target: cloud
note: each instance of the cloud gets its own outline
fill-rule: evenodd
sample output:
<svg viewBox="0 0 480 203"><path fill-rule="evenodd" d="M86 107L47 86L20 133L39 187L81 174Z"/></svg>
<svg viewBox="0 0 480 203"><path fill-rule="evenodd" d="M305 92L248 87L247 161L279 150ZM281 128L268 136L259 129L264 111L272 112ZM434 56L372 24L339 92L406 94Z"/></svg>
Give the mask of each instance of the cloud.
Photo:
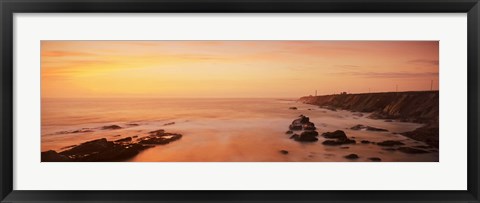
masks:
<svg viewBox="0 0 480 203"><path fill-rule="evenodd" d="M42 53L42 57L56 57L73 56L93 56L93 54L88 53L84 52L80 52L62 51L45 51L43 52Z"/></svg>
<svg viewBox="0 0 480 203"><path fill-rule="evenodd" d="M414 64L430 65L437 66L439 65L439 60L422 59L417 59L413 60L407 61L407 63Z"/></svg>

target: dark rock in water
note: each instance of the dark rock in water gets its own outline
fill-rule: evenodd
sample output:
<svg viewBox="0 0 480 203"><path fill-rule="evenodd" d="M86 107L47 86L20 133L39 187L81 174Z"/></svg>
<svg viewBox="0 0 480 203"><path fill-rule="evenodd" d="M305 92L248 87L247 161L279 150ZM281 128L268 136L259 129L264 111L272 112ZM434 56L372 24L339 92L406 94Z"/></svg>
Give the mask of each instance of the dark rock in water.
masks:
<svg viewBox="0 0 480 203"><path fill-rule="evenodd" d="M139 136L137 135L133 136L131 137L133 138L137 138Z"/></svg>
<svg viewBox="0 0 480 203"><path fill-rule="evenodd" d="M131 142L132 141L132 137L126 137L128 138L124 138L113 141L115 142Z"/></svg>
<svg viewBox="0 0 480 203"><path fill-rule="evenodd" d="M436 148L439 148L439 129L438 116L436 122L431 123L427 123L425 126L418 128L413 131L400 133L401 134L409 138L426 143L427 144ZM437 114L435 115L438 115L438 111Z"/></svg>
<svg viewBox="0 0 480 203"><path fill-rule="evenodd" d="M362 117L365 116L361 113L353 113L352 115L355 116Z"/></svg>
<svg viewBox="0 0 480 203"><path fill-rule="evenodd" d="M344 158L352 160L358 159L360 157L356 154L350 154L346 156L344 156Z"/></svg>
<svg viewBox="0 0 480 203"><path fill-rule="evenodd" d="M158 129L160 130L157 130L149 132L149 134L154 135L160 136L164 134L165 132L166 131L162 129Z"/></svg>
<svg viewBox="0 0 480 203"><path fill-rule="evenodd" d="M296 134L292 134L294 135L290 136L290 139L296 139L301 135Z"/></svg>
<svg viewBox="0 0 480 203"><path fill-rule="evenodd" d="M122 135L115 135L112 137L120 137Z"/></svg>
<svg viewBox="0 0 480 203"><path fill-rule="evenodd" d="M130 123L126 125L131 126L133 127L134 126L139 126L139 124L135 123Z"/></svg>
<svg viewBox="0 0 480 203"><path fill-rule="evenodd" d="M314 124L310 122L309 122L305 124L304 123L303 128L305 130L316 130L316 128Z"/></svg>
<svg viewBox="0 0 480 203"><path fill-rule="evenodd" d="M383 150L388 151L395 151L398 149L392 148L382 148Z"/></svg>
<svg viewBox="0 0 480 203"><path fill-rule="evenodd" d="M344 147L340 147L340 149L349 149L349 147L345 146Z"/></svg>
<svg viewBox="0 0 480 203"><path fill-rule="evenodd" d="M295 119L289 127L290 130L314 130L316 129L314 124L313 123L309 121L309 117L303 116L305 115L300 115L298 119Z"/></svg>
<svg viewBox="0 0 480 203"><path fill-rule="evenodd" d="M426 149L433 148L431 146L419 145L418 146L414 146L414 148L419 148Z"/></svg>
<svg viewBox="0 0 480 203"><path fill-rule="evenodd" d="M285 134L293 134L293 131L289 130L285 132L287 133Z"/></svg>
<svg viewBox="0 0 480 203"><path fill-rule="evenodd" d="M367 144L372 143L370 141L366 140L362 140L361 143L363 144Z"/></svg>
<svg viewBox="0 0 480 203"><path fill-rule="evenodd" d="M401 147L397 149L399 150L399 151L410 154L420 154L427 153L429 152L421 149L417 149L409 147Z"/></svg>
<svg viewBox="0 0 480 203"><path fill-rule="evenodd" d="M41 161L44 162L62 162L71 161L69 157L65 156L60 154L55 151L51 150L48 151L42 152L41 153Z"/></svg>
<svg viewBox="0 0 480 203"><path fill-rule="evenodd" d="M381 158L375 157L372 157L368 158L368 159L374 162L380 162L381 160Z"/></svg>
<svg viewBox="0 0 480 203"><path fill-rule="evenodd" d="M302 115L300 115L298 119L296 119L291 123L294 124L306 124L310 122L309 119L309 117Z"/></svg>
<svg viewBox="0 0 480 203"><path fill-rule="evenodd" d="M58 153L68 157L73 161L93 162L104 161L119 161L127 159L132 157L148 147L140 144L126 144L128 145L121 144L117 144L111 141L108 141L105 138L99 139L83 143L74 148Z"/></svg>
<svg viewBox="0 0 480 203"><path fill-rule="evenodd" d="M290 130L296 130L294 131L302 130L302 125L300 124L291 124L289 127Z"/></svg>
<svg viewBox="0 0 480 203"><path fill-rule="evenodd" d="M318 136L318 132L316 131L305 131L301 133L301 136L313 136L314 137Z"/></svg>
<svg viewBox="0 0 480 203"><path fill-rule="evenodd" d="M399 145L403 145L405 144L399 141L389 140L386 141L378 142L377 145L382 146L386 146L390 147Z"/></svg>
<svg viewBox="0 0 480 203"><path fill-rule="evenodd" d="M170 123L165 123L164 126L173 125L176 123L174 122L168 122Z"/></svg>
<svg viewBox="0 0 480 203"><path fill-rule="evenodd" d="M310 111L314 109L309 109L311 108L307 109Z"/></svg>
<svg viewBox="0 0 480 203"><path fill-rule="evenodd" d="M323 137L328 138L338 139L342 138L346 139L347 137L344 131L340 130L337 130L333 132L326 132L322 134Z"/></svg>
<svg viewBox="0 0 480 203"><path fill-rule="evenodd" d="M336 146L346 144L355 144L356 142L357 141L346 138L339 138L341 139L331 140L327 140L323 142L322 143L322 144L332 146Z"/></svg>
<svg viewBox="0 0 480 203"><path fill-rule="evenodd" d="M175 141L181 138L182 136L181 134L165 133L164 133L160 135L152 135L145 137L140 138L138 143L143 144L151 144L156 145L167 144L171 142Z"/></svg>
<svg viewBox="0 0 480 203"><path fill-rule="evenodd" d="M287 150L280 150L280 153L285 155L289 153Z"/></svg>
<svg viewBox="0 0 480 203"><path fill-rule="evenodd" d="M362 130L364 129L370 131L376 131L385 132L389 130L379 128L371 127L372 126L367 126L359 124L357 125L356 125L350 128L350 129L355 130Z"/></svg>
<svg viewBox="0 0 480 203"><path fill-rule="evenodd" d="M105 130L111 130L119 129L123 128L117 125L109 125L107 126L103 126L102 129Z"/></svg>
<svg viewBox="0 0 480 203"><path fill-rule="evenodd" d="M289 107L289 109L293 110L297 110L297 107Z"/></svg>
<svg viewBox="0 0 480 203"><path fill-rule="evenodd" d="M305 131L300 134L301 135L295 134L290 137L296 141L303 142L313 142L318 141L318 138L315 138L318 136L318 132L314 131Z"/></svg>

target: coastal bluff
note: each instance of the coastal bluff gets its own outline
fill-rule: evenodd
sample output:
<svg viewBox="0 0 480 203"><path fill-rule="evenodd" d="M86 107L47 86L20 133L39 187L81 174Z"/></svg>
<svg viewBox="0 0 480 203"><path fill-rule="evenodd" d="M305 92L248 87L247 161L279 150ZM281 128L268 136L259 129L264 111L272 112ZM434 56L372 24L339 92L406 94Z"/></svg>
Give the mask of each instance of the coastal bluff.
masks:
<svg viewBox="0 0 480 203"><path fill-rule="evenodd" d="M314 105L332 110L340 109L358 112L372 113L369 118L377 119L396 120L406 122L413 122L426 124L422 127L414 131L401 133L403 135L413 139L425 142L430 145L438 147L438 139L439 129L438 125L439 117L439 91L410 91L408 92L392 92L370 93L348 94L341 94L317 96L307 96L299 98L299 102Z"/></svg>

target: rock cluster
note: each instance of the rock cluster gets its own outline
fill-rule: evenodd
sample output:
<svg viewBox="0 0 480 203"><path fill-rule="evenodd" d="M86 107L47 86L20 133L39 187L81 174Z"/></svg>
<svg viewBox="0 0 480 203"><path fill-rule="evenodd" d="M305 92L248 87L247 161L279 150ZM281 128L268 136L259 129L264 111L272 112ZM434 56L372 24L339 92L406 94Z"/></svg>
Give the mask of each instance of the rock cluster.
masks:
<svg viewBox="0 0 480 203"><path fill-rule="evenodd" d="M58 152L52 150L46 151L41 153L41 162L90 162L123 161L136 155L141 151L156 145L167 144L182 138L181 134L166 133L164 130L151 131L148 136L142 137L135 140L131 137L124 138L113 141L109 141L105 138L98 139L82 143L64 151Z"/></svg>
<svg viewBox="0 0 480 203"><path fill-rule="evenodd" d="M291 136L290 139L294 139L295 141L304 142L313 142L318 141L318 133L316 130L315 124L311 122L310 123L309 117L300 114L299 118L294 120L289 127L290 131L287 131L287 134L292 133L294 132L292 131L302 131L298 134L296 133Z"/></svg>
<svg viewBox="0 0 480 203"><path fill-rule="evenodd" d="M333 132L326 132L321 135L329 140L324 141L322 144L327 145L333 146L347 144L354 144L357 142L354 140L350 139L346 136L345 132L340 130L337 130Z"/></svg>

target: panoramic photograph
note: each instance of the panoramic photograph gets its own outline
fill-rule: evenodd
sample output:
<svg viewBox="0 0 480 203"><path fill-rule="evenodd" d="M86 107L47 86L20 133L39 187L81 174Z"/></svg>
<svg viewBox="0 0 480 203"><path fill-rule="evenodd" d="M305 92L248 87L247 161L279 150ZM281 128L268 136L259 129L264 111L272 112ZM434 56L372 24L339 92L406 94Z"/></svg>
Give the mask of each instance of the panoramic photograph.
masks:
<svg viewBox="0 0 480 203"><path fill-rule="evenodd" d="M112 41L42 40L41 45L41 144L41 162L439 162L439 41L344 41L302 40L208 41L201 40L185 41Z"/></svg>

